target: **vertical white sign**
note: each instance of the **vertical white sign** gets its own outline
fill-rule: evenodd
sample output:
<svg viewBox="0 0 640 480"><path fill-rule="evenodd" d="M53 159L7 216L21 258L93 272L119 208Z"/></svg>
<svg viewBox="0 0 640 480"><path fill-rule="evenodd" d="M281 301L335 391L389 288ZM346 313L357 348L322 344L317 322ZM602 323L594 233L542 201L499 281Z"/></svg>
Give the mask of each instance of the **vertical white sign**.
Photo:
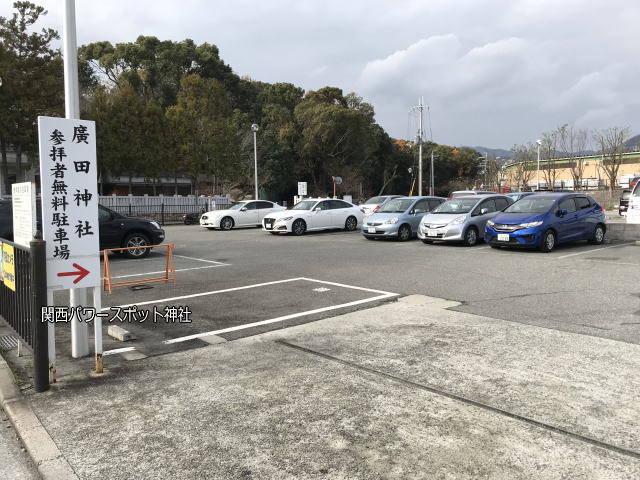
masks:
<svg viewBox="0 0 640 480"><path fill-rule="evenodd" d="M46 242L47 260L47 282L49 290L56 290L99 286L100 280L98 203L95 134L95 123L87 120L38 117L43 238Z"/></svg>
<svg viewBox="0 0 640 480"><path fill-rule="evenodd" d="M35 234L37 228L36 203L36 193L35 184L31 182L12 184L13 233L15 243L28 247Z"/></svg>
<svg viewBox="0 0 640 480"><path fill-rule="evenodd" d="M306 196L307 194L307 182L298 182L298 196Z"/></svg>

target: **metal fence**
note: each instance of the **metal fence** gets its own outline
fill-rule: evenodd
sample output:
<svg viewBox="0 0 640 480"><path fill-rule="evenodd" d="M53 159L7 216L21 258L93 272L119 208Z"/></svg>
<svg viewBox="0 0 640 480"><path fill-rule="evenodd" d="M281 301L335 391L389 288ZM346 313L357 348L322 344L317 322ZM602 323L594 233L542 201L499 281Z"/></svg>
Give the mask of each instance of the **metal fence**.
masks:
<svg viewBox="0 0 640 480"><path fill-rule="evenodd" d="M42 307L46 306L46 261L45 242L41 240L33 240L28 248L0 238L0 242L8 247L2 249L2 261L4 266L13 265L13 288L11 288L11 281L9 272L3 272L3 279L0 283L0 317L10 326L26 345L32 349L34 357L33 366L34 387L38 393L49 388L48 367L48 325L42 322Z"/></svg>
<svg viewBox="0 0 640 480"><path fill-rule="evenodd" d="M184 215L191 214L198 214L204 211L216 210L226 208L231 205L231 200L227 197L218 196L214 197L199 197L191 196L187 197L153 196L100 196L100 204L115 211L121 215L151 219L156 221L163 225L169 223L182 223Z"/></svg>

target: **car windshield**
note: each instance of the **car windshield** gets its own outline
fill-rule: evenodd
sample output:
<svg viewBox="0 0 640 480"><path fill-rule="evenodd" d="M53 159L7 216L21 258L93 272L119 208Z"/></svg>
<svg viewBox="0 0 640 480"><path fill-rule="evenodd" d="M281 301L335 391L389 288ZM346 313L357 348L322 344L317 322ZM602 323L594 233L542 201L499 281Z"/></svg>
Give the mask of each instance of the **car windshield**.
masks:
<svg viewBox="0 0 640 480"><path fill-rule="evenodd" d="M245 206L246 206L246 202L239 202L229 207L229 210L239 210Z"/></svg>
<svg viewBox="0 0 640 480"><path fill-rule="evenodd" d="M383 204L386 198L385 196L375 196L377 197L372 197L365 201L364 204Z"/></svg>
<svg viewBox="0 0 640 480"><path fill-rule="evenodd" d="M381 213L403 213L412 205L413 201L412 199L395 199L390 201L384 205L382 207L379 211Z"/></svg>
<svg viewBox="0 0 640 480"><path fill-rule="evenodd" d="M474 198L459 198L447 201L441 204L430 213L441 214L468 213L477 204L479 200Z"/></svg>
<svg viewBox="0 0 640 480"><path fill-rule="evenodd" d="M548 211L555 202L555 198L530 196L527 196L507 207L503 212L506 213L544 213Z"/></svg>
<svg viewBox="0 0 640 480"><path fill-rule="evenodd" d="M311 210L312 208L317 202L312 200L305 200L307 201L302 201L298 203L291 208L291 210Z"/></svg>

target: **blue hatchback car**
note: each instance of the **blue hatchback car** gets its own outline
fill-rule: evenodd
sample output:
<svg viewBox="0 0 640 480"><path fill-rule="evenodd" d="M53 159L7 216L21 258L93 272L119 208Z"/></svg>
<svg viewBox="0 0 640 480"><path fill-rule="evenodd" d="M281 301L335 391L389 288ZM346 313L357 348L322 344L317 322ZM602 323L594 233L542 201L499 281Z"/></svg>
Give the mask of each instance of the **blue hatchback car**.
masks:
<svg viewBox="0 0 640 480"><path fill-rule="evenodd" d="M596 244L602 244L606 230L606 222L603 209L591 196L583 194L551 193L538 193L523 198L512 204L486 224L484 238L494 249L502 246L525 247L536 247L544 252L550 252L559 243L583 240Z"/></svg>

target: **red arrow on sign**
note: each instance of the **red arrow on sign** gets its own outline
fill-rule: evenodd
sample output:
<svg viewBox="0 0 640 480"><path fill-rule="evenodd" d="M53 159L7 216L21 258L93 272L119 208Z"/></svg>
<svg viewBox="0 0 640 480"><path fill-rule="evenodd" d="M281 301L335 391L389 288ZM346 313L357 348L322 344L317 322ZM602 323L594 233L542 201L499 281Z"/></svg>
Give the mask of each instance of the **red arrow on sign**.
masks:
<svg viewBox="0 0 640 480"><path fill-rule="evenodd" d="M73 282L75 285L87 275L90 273L89 271L76 263L72 263L73 267L77 269L76 271L68 272L62 272L57 274L57 276L61 277L66 276L73 276L77 275L77 277Z"/></svg>

